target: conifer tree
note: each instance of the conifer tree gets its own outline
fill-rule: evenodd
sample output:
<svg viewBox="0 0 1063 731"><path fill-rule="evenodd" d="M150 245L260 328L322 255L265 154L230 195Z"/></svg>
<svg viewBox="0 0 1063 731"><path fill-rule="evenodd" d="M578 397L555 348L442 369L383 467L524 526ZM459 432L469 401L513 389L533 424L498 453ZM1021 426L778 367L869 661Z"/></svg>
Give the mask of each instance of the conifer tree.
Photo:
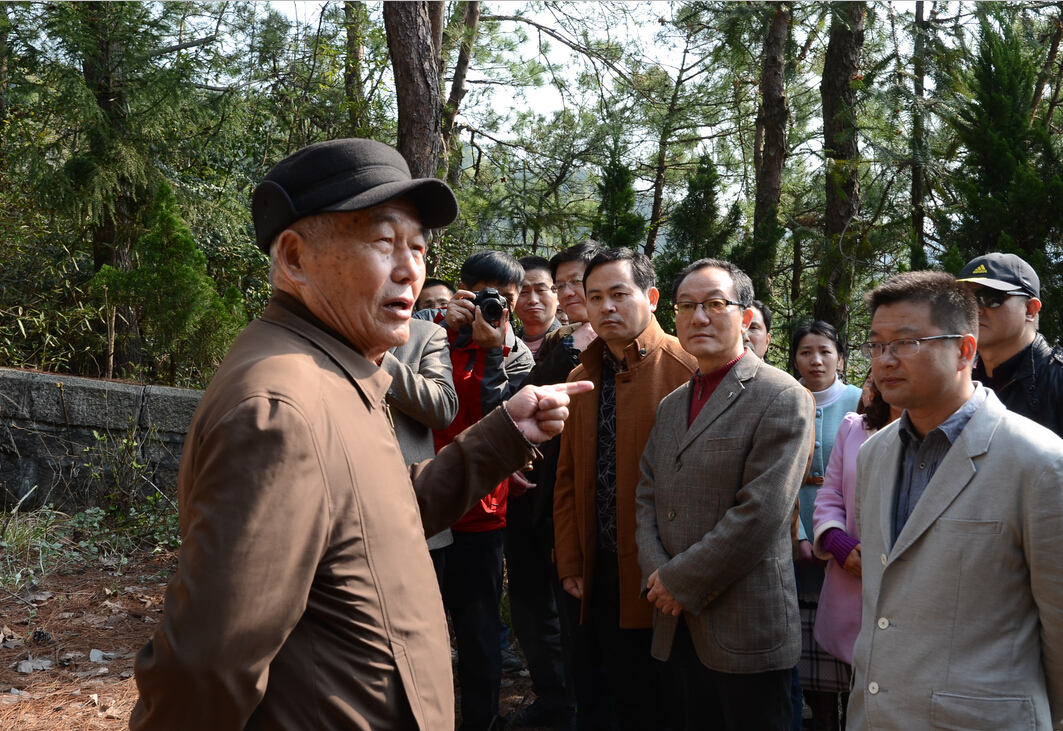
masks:
<svg viewBox="0 0 1063 731"><path fill-rule="evenodd" d="M686 197L675 206L669 221L668 238L663 251L654 260L661 298L656 314L664 327L669 330L674 322L672 310L671 289L672 280L686 265L703 258L727 258L740 226L741 214L737 201L723 216L719 199L721 180L710 155L704 154L699 158L697 168L688 178Z"/></svg>
<svg viewBox="0 0 1063 731"><path fill-rule="evenodd" d="M601 203L595 225L594 237L606 248L626 247L634 248L645 239L647 223L646 218L635 210L636 197L633 185L634 174L620 159L621 152L619 139L615 138L610 148L608 162L603 167L598 188L601 198Z"/></svg>
<svg viewBox="0 0 1063 731"><path fill-rule="evenodd" d="M129 273L105 265L93 280L97 290L106 294L108 307L124 306L135 310L139 316L145 351L156 368L166 363L167 383L177 385L179 371L196 375L211 370L244 323L241 294L234 287L222 298L215 290L214 282L206 273L206 258L197 246L191 232L181 219L178 203L170 186L164 181L158 185L148 220L149 230L136 244L136 266Z"/></svg>
<svg viewBox="0 0 1063 731"><path fill-rule="evenodd" d="M1043 121L1031 118L1030 109L1038 72L1037 63L1024 46L1011 11L997 7L995 16L984 10L980 12L980 41L968 83L971 95L951 121L966 152L955 186L962 203L958 212L959 221L948 237L949 249L942 264L954 272L973 257L994 251L1013 252L1031 263L1042 279L1042 330L1054 337L1060 333L1060 314L1063 309L1060 268L1047 251L1063 236L1063 180L1060 175L1060 162Z"/></svg>

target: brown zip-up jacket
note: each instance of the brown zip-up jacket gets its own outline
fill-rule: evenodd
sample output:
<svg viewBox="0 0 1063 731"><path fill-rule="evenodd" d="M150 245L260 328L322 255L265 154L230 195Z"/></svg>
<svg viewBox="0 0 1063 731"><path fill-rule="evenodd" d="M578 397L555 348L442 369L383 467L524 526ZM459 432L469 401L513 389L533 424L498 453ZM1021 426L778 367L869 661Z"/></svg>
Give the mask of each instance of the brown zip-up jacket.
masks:
<svg viewBox="0 0 1063 731"><path fill-rule="evenodd" d="M454 698L447 625L425 538L452 524L504 477L537 455L502 408L492 413L429 461L406 467L383 403L392 378L322 326L291 296L276 293L264 315L238 337L202 399L186 441L178 487L183 544L178 572L168 587L163 620L135 662L140 699L129 721L132 731L276 729L317 731L454 728Z"/></svg>
<svg viewBox="0 0 1063 731"><path fill-rule="evenodd" d="M682 349L678 339L665 333L654 317L650 324L625 351L628 370L616 375L617 484L616 493L621 628L648 628L652 626L652 605L640 595L642 586L636 541L636 488L640 480L640 459L654 424L657 408L664 397L690 379L697 366L696 358ZM555 549L559 577L582 576L584 585L581 607L581 622L586 620L593 592L594 565L597 536L596 507L598 411L605 342L599 337L580 354L581 364L570 373L568 381L589 380L596 384L593 391L572 396L570 414L561 438L561 447L554 496Z"/></svg>

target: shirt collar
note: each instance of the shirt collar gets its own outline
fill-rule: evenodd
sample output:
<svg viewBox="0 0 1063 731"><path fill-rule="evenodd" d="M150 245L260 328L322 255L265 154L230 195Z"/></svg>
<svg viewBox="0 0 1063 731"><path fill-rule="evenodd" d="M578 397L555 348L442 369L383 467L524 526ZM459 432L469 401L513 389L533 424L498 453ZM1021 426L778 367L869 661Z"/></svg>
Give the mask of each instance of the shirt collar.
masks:
<svg viewBox="0 0 1063 731"><path fill-rule="evenodd" d="M940 432L950 444L954 443L973 415L985 402L987 395L987 391L979 382L974 382L974 393L963 405L936 428L927 433L927 437L936 432ZM918 444L922 442L913 428L907 409L901 414L899 427L901 437L906 447L911 443Z"/></svg>

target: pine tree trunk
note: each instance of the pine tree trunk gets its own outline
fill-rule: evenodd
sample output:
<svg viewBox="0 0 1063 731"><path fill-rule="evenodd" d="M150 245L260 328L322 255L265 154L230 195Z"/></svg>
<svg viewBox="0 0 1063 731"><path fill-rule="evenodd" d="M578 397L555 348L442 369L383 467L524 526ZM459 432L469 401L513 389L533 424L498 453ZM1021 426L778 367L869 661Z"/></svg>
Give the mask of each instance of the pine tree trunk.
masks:
<svg viewBox="0 0 1063 731"><path fill-rule="evenodd" d="M405 157L413 177L436 177L441 165L442 142L441 129L441 114L442 108L435 38L432 20L432 6L443 3L420 0L414 2L389 2L384 4L383 11L388 44L395 77L398 118L398 150Z"/></svg>
<svg viewBox="0 0 1063 731"><path fill-rule="evenodd" d="M922 270L928 267L928 259L926 254L924 201L925 195L925 167L924 163L927 158L924 118L924 104L926 65L926 35L927 29L924 17L924 2L920 0L915 3L913 67L914 86L913 125L911 141L912 165L911 198L913 238L911 243L910 260L912 270Z"/></svg>
<svg viewBox="0 0 1063 731"><path fill-rule="evenodd" d="M783 170L787 154L786 140L789 111L785 91L785 47L789 32L790 8L786 2L774 3L775 8L764 38L761 83L761 102L756 121L755 179L756 191L753 225L755 257L746 266L756 265L756 269L750 272L762 298L770 297L771 277L779 235L778 214Z"/></svg>
<svg viewBox="0 0 1063 731"><path fill-rule="evenodd" d="M458 56L454 70L450 93L446 104L443 109L442 122L443 148L449 158L447 180L452 184L456 183L460 173L461 161L460 147L455 133L455 120L466 92L465 83L477 34L480 15L480 1L467 2L461 33L461 42Z"/></svg>
<svg viewBox="0 0 1063 731"><path fill-rule="evenodd" d="M82 5L82 27L90 40L82 64L83 77L105 119L110 134L119 135L128 127L128 108L123 81L123 46L111 35L107 16L112 10L106 2L87 2ZM105 264L121 271L130 271L133 267L132 247L136 197L130 180L120 180L118 194L110 214L106 214L91 226L94 268L97 272ZM144 361L136 310L118 306L115 326L114 369L120 375L133 376ZM104 159L110 154L109 141L102 135L94 135L89 139L93 159ZM101 361L109 360L106 353Z"/></svg>
<svg viewBox="0 0 1063 731"><path fill-rule="evenodd" d="M365 31L368 19L365 3L349 0L344 3L344 24L346 31L346 49L344 86L348 115L348 135L352 137L366 137L369 133L365 118L366 104L364 89L363 70Z"/></svg>
<svg viewBox="0 0 1063 731"><path fill-rule="evenodd" d="M856 97L853 84L858 72L864 36L865 2L846 3L832 3L832 20L821 85L826 166L825 242L820 261L820 270L814 316L830 323L842 330L847 326L855 261L850 255L856 237L854 227L859 210L859 181L857 163L859 152L855 105Z"/></svg>

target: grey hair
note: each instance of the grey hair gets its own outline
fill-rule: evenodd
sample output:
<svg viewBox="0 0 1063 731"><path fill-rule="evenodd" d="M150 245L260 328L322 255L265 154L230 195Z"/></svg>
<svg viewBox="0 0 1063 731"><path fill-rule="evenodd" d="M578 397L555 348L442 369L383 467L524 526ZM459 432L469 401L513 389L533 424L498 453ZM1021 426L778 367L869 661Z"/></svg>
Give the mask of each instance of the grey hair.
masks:
<svg viewBox="0 0 1063 731"><path fill-rule="evenodd" d="M295 222L277 234L270 243L269 249L270 265L268 278L271 286L275 286L275 275L278 269L277 244L284 230L293 230L311 245L317 246L336 232L336 219L334 214L326 212L310 215Z"/></svg>

